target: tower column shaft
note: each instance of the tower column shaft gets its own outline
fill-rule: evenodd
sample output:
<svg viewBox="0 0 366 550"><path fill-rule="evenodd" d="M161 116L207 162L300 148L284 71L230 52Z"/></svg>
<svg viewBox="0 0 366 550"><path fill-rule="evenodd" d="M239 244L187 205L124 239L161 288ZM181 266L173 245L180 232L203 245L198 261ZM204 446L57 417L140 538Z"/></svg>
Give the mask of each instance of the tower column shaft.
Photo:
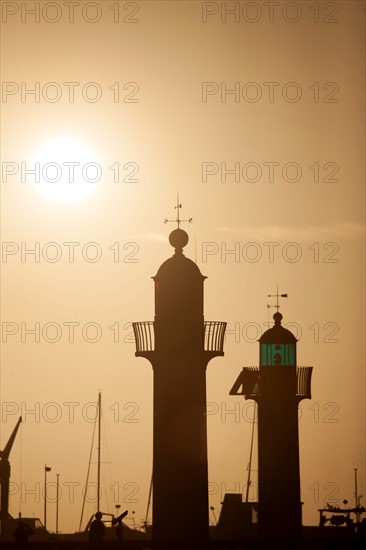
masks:
<svg viewBox="0 0 366 550"><path fill-rule="evenodd" d="M154 374L154 425L153 448L153 531L154 541L188 542L193 538L198 542L208 541L208 476L207 447L205 358L200 359L189 355L171 357L165 364L160 360L157 364L153 362Z"/></svg>
<svg viewBox="0 0 366 550"><path fill-rule="evenodd" d="M259 526L261 538L270 539L298 539L301 535L301 507L300 484L298 423L298 400L294 399L283 402L272 399L267 401L258 398L258 468Z"/></svg>

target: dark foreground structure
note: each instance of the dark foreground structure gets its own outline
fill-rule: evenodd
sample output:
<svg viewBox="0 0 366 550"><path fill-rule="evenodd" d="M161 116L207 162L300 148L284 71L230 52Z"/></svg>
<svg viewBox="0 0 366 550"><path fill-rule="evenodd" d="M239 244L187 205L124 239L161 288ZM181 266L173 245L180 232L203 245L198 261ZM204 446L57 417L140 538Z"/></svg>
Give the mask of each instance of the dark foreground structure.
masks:
<svg viewBox="0 0 366 550"><path fill-rule="evenodd" d="M10 453L13 445L20 425L23 419L20 417L6 445L3 450L0 450L0 523L0 533L2 534L7 532L11 527L11 521L12 519L9 513L9 489L11 468L9 458Z"/></svg>
<svg viewBox="0 0 366 550"><path fill-rule="evenodd" d="M300 546L296 547L305 550L360 550L365 548L366 538L365 531L361 528L358 533L344 528L328 528L310 527L303 530L303 540ZM114 549L133 550L159 550L162 548L159 544L148 541L126 541L122 543L112 542L105 542L98 546L93 546L86 542L75 542L71 541L65 542L50 541L48 542L30 542L22 547L31 550L98 550L110 550ZM280 541L267 541L249 540L245 541L241 540L219 541L215 540L211 540L207 546L199 546L196 540L188 542L182 547L180 542L177 540L177 546L174 542L168 547L172 550L176 548L181 547L187 550L194 548L205 550L240 550L293 550L294 546L286 540ZM9 550L14 550L20 547L13 543L8 542L0 543L0 547Z"/></svg>

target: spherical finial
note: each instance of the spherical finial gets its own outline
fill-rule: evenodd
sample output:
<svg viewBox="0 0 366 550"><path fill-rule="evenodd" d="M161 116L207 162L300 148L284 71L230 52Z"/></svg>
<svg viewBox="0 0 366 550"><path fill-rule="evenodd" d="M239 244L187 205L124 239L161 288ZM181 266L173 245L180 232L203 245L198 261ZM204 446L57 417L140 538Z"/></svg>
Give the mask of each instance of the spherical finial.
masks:
<svg viewBox="0 0 366 550"><path fill-rule="evenodd" d="M274 322L275 320L275 325L281 325L281 321L283 317L281 313L277 311L273 316Z"/></svg>
<svg viewBox="0 0 366 550"><path fill-rule="evenodd" d="M170 244L174 247L176 251L182 251L183 247L187 245L189 238L187 233L183 230L179 228L177 228L171 232L169 236L169 240Z"/></svg>

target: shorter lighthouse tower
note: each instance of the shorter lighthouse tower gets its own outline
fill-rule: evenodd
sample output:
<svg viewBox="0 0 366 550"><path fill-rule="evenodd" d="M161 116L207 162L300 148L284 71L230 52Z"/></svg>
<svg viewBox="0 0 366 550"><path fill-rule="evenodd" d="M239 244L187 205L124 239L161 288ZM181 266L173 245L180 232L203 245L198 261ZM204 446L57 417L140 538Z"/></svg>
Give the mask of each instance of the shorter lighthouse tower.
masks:
<svg viewBox="0 0 366 550"><path fill-rule="evenodd" d="M311 383L312 367L297 367L297 340L291 332L282 326L283 317L279 310L278 298L285 295L279 295L277 290L276 312L273 317L275 325L264 333L259 340L260 348L260 367L244 367L230 392L231 395L242 395L247 399L256 400L258 411L258 517L259 535L262 540L295 541L301 539L302 518L300 488L298 419L298 406L301 399L311 399Z"/></svg>

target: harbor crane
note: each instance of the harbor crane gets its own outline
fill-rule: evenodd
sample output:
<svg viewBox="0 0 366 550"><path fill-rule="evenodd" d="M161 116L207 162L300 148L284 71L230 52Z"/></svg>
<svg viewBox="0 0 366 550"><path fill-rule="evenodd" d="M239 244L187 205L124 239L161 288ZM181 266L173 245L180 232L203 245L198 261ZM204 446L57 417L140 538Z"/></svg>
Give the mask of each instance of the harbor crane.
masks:
<svg viewBox="0 0 366 550"><path fill-rule="evenodd" d="M0 509L0 524L1 534L6 532L7 523L12 519L8 512L9 504L9 488L11 467L10 467L9 456L15 439L21 422L23 417L19 417L18 421L6 445L2 451L0 449L0 486L1 490Z"/></svg>

